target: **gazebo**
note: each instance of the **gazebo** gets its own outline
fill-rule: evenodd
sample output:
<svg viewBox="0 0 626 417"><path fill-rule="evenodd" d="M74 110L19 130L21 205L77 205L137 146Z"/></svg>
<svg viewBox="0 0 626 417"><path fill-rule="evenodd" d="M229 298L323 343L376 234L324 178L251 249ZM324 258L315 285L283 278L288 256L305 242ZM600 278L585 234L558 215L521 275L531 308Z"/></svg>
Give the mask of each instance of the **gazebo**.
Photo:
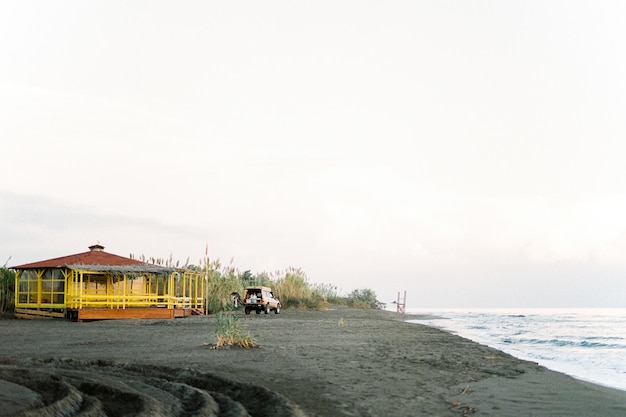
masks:
<svg viewBox="0 0 626 417"><path fill-rule="evenodd" d="M167 318L184 317L194 314L204 314L205 279L201 272L178 268L160 266L105 252L103 246L97 244L89 247L89 251L81 253L10 267L16 271L15 299L16 317L22 318L47 317L64 317L81 321L88 320L138 318Z"/></svg>

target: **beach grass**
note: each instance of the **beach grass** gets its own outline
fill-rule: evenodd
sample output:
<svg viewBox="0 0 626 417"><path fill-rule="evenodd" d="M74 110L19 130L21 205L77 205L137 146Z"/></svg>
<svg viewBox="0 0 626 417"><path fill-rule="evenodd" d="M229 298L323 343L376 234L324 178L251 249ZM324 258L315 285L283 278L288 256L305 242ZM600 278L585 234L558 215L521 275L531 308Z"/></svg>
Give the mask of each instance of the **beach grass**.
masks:
<svg viewBox="0 0 626 417"><path fill-rule="evenodd" d="M245 348L253 348L259 346L254 337L243 329L239 321L239 317L229 312L217 313L215 317L215 334L217 338L217 341L215 345L217 348L227 346L235 346Z"/></svg>
<svg viewBox="0 0 626 417"><path fill-rule="evenodd" d="M14 305L15 287L15 272L11 270L7 269L6 264L0 268L0 315L13 310Z"/></svg>

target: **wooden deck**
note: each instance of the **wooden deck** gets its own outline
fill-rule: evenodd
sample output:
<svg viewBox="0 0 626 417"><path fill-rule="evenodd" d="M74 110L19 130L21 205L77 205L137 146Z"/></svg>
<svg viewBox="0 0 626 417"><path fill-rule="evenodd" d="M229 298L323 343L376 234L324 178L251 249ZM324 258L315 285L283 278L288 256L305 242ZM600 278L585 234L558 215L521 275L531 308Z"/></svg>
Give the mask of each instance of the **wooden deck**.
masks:
<svg viewBox="0 0 626 417"><path fill-rule="evenodd" d="M91 320L127 319L172 319L175 317L173 309L149 308L115 309L82 308L76 311L76 320L79 322Z"/></svg>
<svg viewBox="0 0 626 417"><path fill-rule="evenodd" d="M76 319L79 322L90 320L128 319L170 319L187 317L195 313L190 309L143 308L111 309L84 308L76 311L77 315Z"/></svg>
<svg viewBox="0 0 626 417"><path fill-rule="evenodd" d="M64 318L66 314L59 312L33 309L15 308L15 317L22 319L43 319Z"/></svg>
<svg viewBox="0 0 626 417"><path fill-rule="evenodd" d="M119 319L167 319L182 318L194 315L204 315L202 309L179 308L170 309L164 308L151 307L149 308L136 308L118 309L96 308L68 309L65 313L57 311L49 311L33 309L15 308L15 317L22 319L61 319L65 318L75 320L79 322L85 321Z"/></svg>

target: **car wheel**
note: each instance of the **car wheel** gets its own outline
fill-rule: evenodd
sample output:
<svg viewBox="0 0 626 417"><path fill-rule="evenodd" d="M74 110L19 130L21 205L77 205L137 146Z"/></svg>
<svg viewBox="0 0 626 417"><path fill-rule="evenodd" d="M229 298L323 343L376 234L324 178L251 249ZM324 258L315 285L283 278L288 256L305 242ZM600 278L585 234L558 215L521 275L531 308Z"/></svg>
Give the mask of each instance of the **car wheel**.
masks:
<svg viewBox="0 0 626 417"><path fill-rule="evenodd" d="M274 309L275 314L279 314L280 312L280 304L278 304L275 310Z"/></svg>
<svg viewBox="0 0 626 417"><path fill-rule="evenodd" d="M265 308L265 314L267 314L271 311L270 304L268 303Z"/></svg>
<svg viewBox="0 0 626 417"><path fill-rule="evenodd" d="M245 314L248 315L250 314L250 308L246 307L245 308Z"/></svg>

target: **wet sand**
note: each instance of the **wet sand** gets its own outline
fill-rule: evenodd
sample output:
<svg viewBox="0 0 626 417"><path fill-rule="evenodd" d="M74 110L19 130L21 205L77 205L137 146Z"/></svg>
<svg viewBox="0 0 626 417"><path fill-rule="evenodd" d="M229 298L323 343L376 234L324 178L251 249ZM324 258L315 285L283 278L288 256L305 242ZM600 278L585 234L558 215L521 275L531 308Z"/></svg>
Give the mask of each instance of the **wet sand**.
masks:
<svg viewBox="0 0 626 417"><path fill-rule="evenodd" d="M57 321L0 320L0 391L13 393L9 396L0 394L0 417L26 411L32 415L51 415L36 412L55 402L75 403L75 415L132 415L373 416L626 416L626 392L586 383L434 328L404 322L395 313L338 308L327 311L302 311L284 310L279 314L245 316L242 312L235 313L262 347L254 349L214 349L213 317L194 316L175 320L133 320L80 323ZM60 386L51 390L50 380ZM76 387L76 393L65 386Z"/></svg>

